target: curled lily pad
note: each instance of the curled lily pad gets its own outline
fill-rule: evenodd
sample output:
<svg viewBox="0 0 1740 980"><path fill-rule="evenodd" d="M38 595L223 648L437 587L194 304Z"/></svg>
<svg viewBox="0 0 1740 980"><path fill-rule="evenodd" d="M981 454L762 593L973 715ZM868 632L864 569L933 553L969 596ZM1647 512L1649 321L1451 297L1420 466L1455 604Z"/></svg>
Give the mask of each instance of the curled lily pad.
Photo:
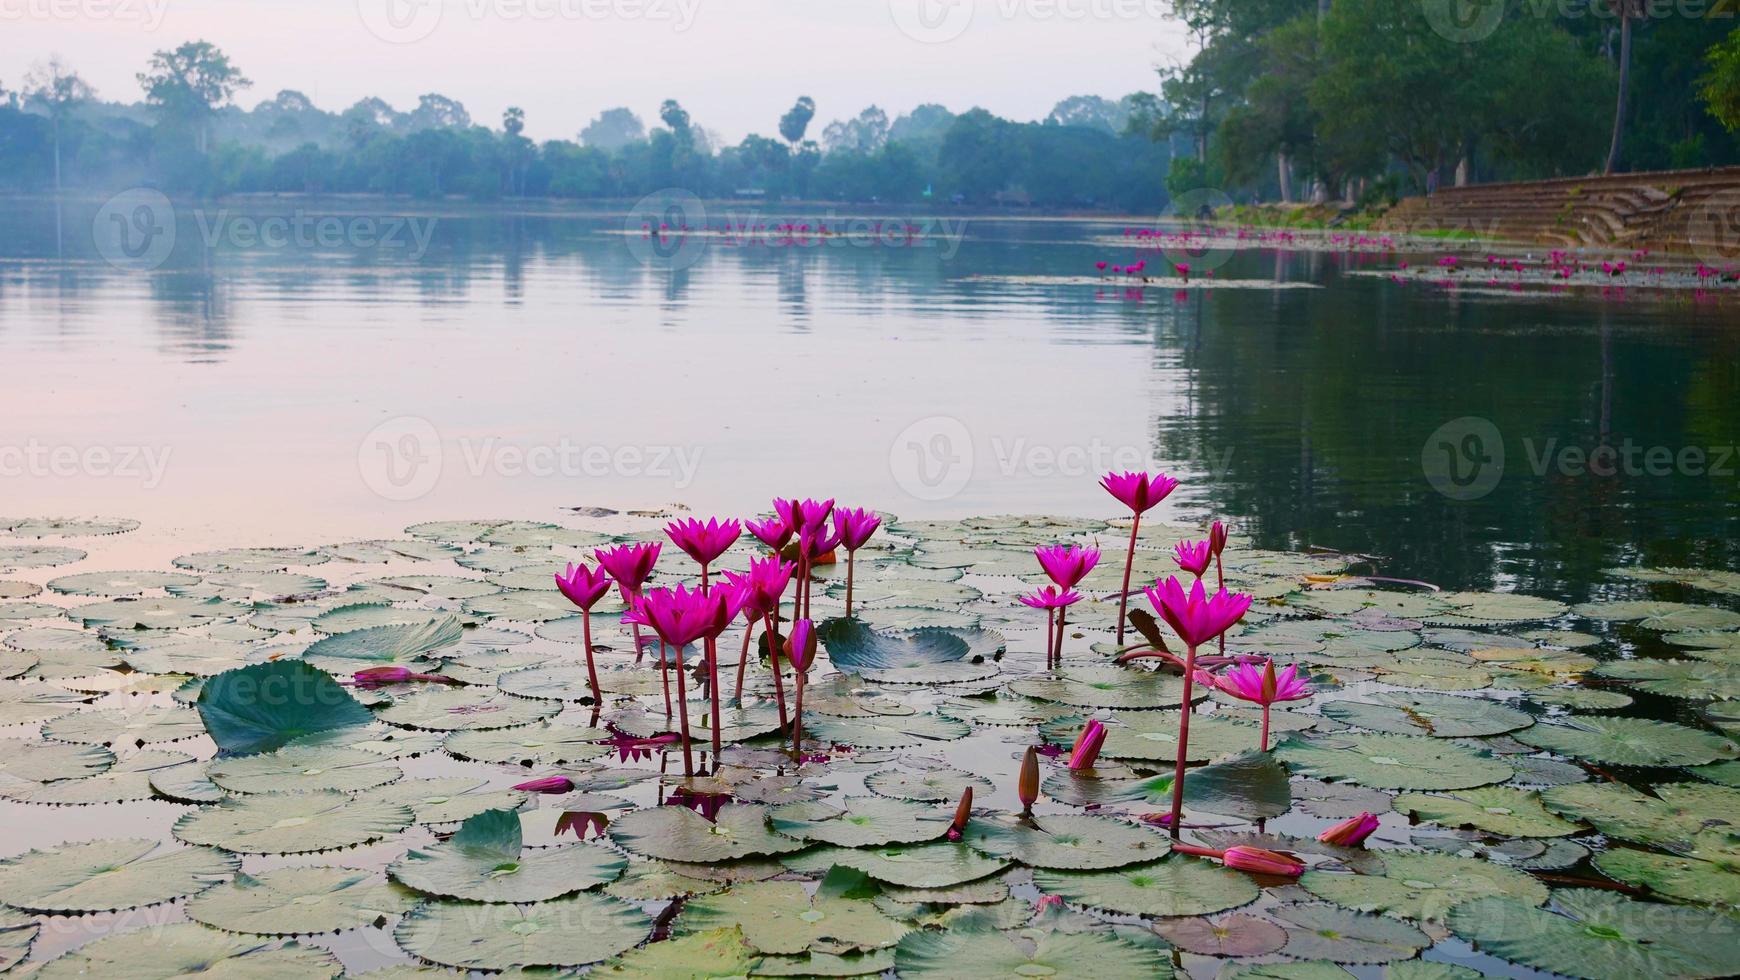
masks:
<svg viewBox="0 0 1740 980"><path fill-rule="evenodd" d="M740 929L750 944L763 953L792 955L812 951L839 954L890 946L908 931L908 927L881 914L871 902L880 889L862 873L848 868L831 869L812 898L800 882L780 881L738 883L725 892L694 898L685 907L680 922L685 931L705 931L734 926Z"/></svg>
<svg viewBox="0 0 1740 980"><path fill-rule="evenodd" d="M635 811L618 818L610 828L610 837L626 850L645 857L690 862L715 862L754 856L783 854L803 849L804 842L773 832L767 825L768 807L754 804L727 804L720 809L712 822L684 806L657 806Z"/></svg>
<svg viewBox="0 0 1740 980"><path fill-rule="evenodd" d="M791 869L807 873L824 873L835 864L856 869L885 884L914 888L944 888L983 878L1001 871L1009 865L1003 860L986 857L961 843L935 842L862 849L824 847L785 857L781 862Z"/></svg>
<svg viewBox="0 0 1740 980"><path fill-rule="evenodd" d="M510 728L546 719L560 713L563 705L558 701L524 698L480 688L448 687L426 687L399 698L376 713L380 720L398 726L437 731L451 731Z"/></svg>
<svg viewBox="0 0 1740 980"><path fill-rule="evenodd" d="M1287 904L1272 909L1271 914L1285 925L1287 936L1284 954L1305 959L1324 959L1342 963L1378 963L1411 959L1432 940L1417 928L1391 918L1352 911L1325 904Z"/></svg>
<svg viewBox="0 0 1740 980"><path fill-rule="evenodd" d="M424 849L414 849L388 868L392 878L418 891L438 897L490 903L543 901L604 884L618 876L627 862L613 852L597 846L582 844L523 851L520 816L511 810L489 810L469 818L449 840Z"/></svg>
<svg viewBox="0 0 1740 980"><path fill-rule="evenodd" d="M651 920L635 906L610 897L582 892L568 897L525 905L502 904L482 905L443 901L426 902L407 913L393 933L402 948L421 959L466 970L504 970L520 967L584 965L613 957L643 941L650 930Z"/></svg>
<svg viewBox="0 0 1740 980"><path fill-rule="evenodd" d="M1065 667L1054 675L1040 675L1012 682L1008 689L1017 694L1079 707L1141 709L1175 708L1179 705L1183 689L1182 679L1174 675L1108 665L1077 665ZM1197 692L1207 696L1199 685Z"/></svg>
<svg viewBox="0 0 1740 980"><path fill-rule="evenodd" d="M1032 867L1078 870L1107 869L1158 859L1169 851L1168 838L1148 828L1107 817L1083 814L1060 814L1000 819L973 819L967 826L961 839L976 850Z"/></svg>
<svg viewBox="0 0 1740 980"><path fill-rule="evenodd" d="M406 890L393 886L377 872L341 867L288 867L237 875L233 880L199 894L187 903L188 918L226 931L273 936L318 934L369 926L410 909L417 902Z"/></svg>
<svg viewBox="0 0 1740 980"><path fill-rule="evenodd" d="M1717 913L1636 901L1597 889L1567 889L1554 892L1552 910L1534 907L1539 904L1489 896L1454 907L1448 922L1453 932L1481 951L1509 961L1588 980L1630 980L1637 977L1682 978L1716 977L1732 974L1734 921Z"/></svg>
<svg viewBox="0 0 1740 980"><path fill-rule="evenodd" d="M950 827L951 814L924 804L876 796L843 798L838 806L821 802L801 802L782 805L768 812L769 821L775 831L798 839L847 847L879 846L933 840L943 836Z"/></svg>
<svg viewBox="0 0 1740 980"><path fill-rule="evenodd" d="M275 752L217 760L207 767L207 777L220 788L233 793L307 792L313 790L356 792L392 782L403 775L398 767L388 764L377 754L351 748L289 746Z"/></svg>
<svg viewBox="0 0 1740 980"><path fill-rule="evenodd" d="M237 753L262 752L279 748L301 736L370 724L374 716L328 675L301 661L276 661L225 672L205 680L198 695L197 708L207 731L222 750Z"/></svg>
<svg viewBox="0 0 1740 980"><path fill-rule="evenodd" d="M1380 692L1369 696L1369 701L1332 701L1323 706L1323 714L1358 727L1388 733L1442 737L1464 737L1494 735L1527 727L1534 722L1530 715L1487 698L1418 692Z"/></svg>
<svg viewBox="0 0 1740 980"><path fill-rule="evenodd" d="M1181 916L1210 914L1250 904L1260 896L1260 888L1251 877L1201 859L1174 854L1162 860L1109 870L1079 871L1044 869L1034 871L1034 883L1042 892L1058 895L1071 904L1125 914L1153 916Z"/></svg>
<svg viewBox="0 0 1740 980"><path fill-rule="evenodd" d="M1485 787L1463 790L1444 795L1402 794L1393 803L1397 810L1414 814L1417 818L1452 827L1472 827L1509 837L1558 837L1577 833L1582 829L1579 825L1555 816L1544 807L1537 793L1501 787Z"/></svg>
<svg viewBox="0 0 1740 980"><path fill-rule="evenodd" d="M977 793L990 793L994 787L990 780L961 770L943 768L918 772L898 770L884 770L873 773L865 778L866 788L879 795L898 799L931 802L958 800L966 789L971 788Z"/></svg>
<svg viewBox="0 0 1740 980"><path fill-rule="evenodd" d="M323 790L305 793L272 793L232 798L185 814L176 822L173 832L178 839L243 854L293 854L348 847L382 839L411 825L414 814L408 806L363 798L357 800L341 792Z"/></svg>
<svg viewBox="0 0 1740 980"><path fill-rule="evenodd" d="M34 850L0 862L0 901L23 910L55 913L111 911L161 903L192 894L230 877L240 866L239 859L208 848L163 848L156 840L122 839L65 844L46 850Z"/></svg>
<svg viewBox="0 0 1740 980"><path fill-rule="evenodd" d="M1536 747L1598 763L1641 766L1691 766L1740 757L1740 747L1731 740L1673 723L1640 718L1597 716L1575 716L1557 724L1541 724L1514 735L1519 740Z"/></svg>
<svg viewBox="0 0 1740 980"><path fill-rule="evenodd" d="M1291 737L1277 747L1276 756L1292 770L1323 779L1346 779L1365 786L1389 789L1438 790L1467 788L1501 782L1511 777L1513 769L1490 754L1428 737L1384 734L1368 735L1349 734L1319 737L1308 741Z"/></svg>
<svg viewBox="0 0 1740 980"><path fill-rule="evenodd" d="M150 926L126 932L113 933L79 947L45 964L34 976L48 980L72 980L94 976L127 977L131 980L168 980L195 975L250 980L284 977L309 978L337 978L342 972L342 963L327 950L231 934L193 922Z"/></svg>
<svg viewBox="0 0 1740 980"><path fill-rule="evenodd" d="M1501 896L1531 905L1543 904L1548 898L1546 886L1526 873L1483 861L1442 855L1387 852L1383 855L1385 870L1382 875L1364 875L1316 870L1307 871L1299 882L1309 893L1334 904L1361 911L1378 912L1420 921L1440 922L1455 905L1478 898Z"/></svg>
<svg viewBox="0 0 1740 980"><path fill-rule="evenodd" d="M91 745L138 745L181 740L204 734L205 729L197 713L184 708L158 706L135 710L106 710L86 711L65 715L46 724L42 730L45 737L66 742Z"/></svg>

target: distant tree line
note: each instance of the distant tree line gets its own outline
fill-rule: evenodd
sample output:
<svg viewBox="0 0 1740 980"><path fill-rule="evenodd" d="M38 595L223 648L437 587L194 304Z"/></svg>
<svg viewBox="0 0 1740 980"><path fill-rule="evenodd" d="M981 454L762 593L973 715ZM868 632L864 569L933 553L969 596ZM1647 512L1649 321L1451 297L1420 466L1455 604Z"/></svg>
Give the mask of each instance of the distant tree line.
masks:
<svg viewBox="0 0 1740 980"><path fill-rule="evenodd" d="M892 119L877 106L828 124L812 139L817 105L805 96L770 123L778 137L751 135L730 146L698 124L676 100L665 101L651 127L628 108L607 109L572 138L537 142L525 136L526 114L510 107L496 126L483 125L457 100L432 92L404 111L372 97L337 112L322 110L301 92L286 90L244 111L232 99L252 83L216 46L198 40L156 54L138 79L145 99L135 104L100 100L71 68L54 59L32 72L19 92L0 91L0 189L42 192L57 187L104 189L148 182L171 192L211 195L236 192L375 193L426 198L633 198L662 188L681 187L703 196L911 203L927 200L985 205L1152 210L1162 207L1170 145L1129 130L1131 98L1115 101L1088 95L1065 99L1042 123L1015 123L978 108L958 114L940 105L925 105Z"/></svg>

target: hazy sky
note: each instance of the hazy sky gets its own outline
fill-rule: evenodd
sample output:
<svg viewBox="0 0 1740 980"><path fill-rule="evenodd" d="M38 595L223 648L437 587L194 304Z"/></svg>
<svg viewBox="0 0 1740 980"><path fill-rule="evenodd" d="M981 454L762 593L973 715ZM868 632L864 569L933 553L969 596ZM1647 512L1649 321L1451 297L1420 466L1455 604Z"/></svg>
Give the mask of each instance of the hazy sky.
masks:
<svg viewBox="0 0 1740 980"><path fill-rule="evenodd" d="M1154 66L1174 61L1184 50L1183 35L1163 0L0 0L0 85L14 89L31 63L58 52L108 99L132 101L140 96L135 76L153 51L196 38L215 42L255 83L238 101L246 107L287 87L305 91L323 108L340 109L369 94L407 110L423 92L437 91L463 101L475 120L497 126L505 106L520 105L534 138L571 137L603 108L627 104L651 123L662 98L677 97L697 122L735 142L751 130L774 136L776 118L802 93L819 103L812 136L826 123L876 103L893 117L923 102L938 101L957 111L976 105L1019 120L1041 118L1057 100L1072 94L1120 95L1155 87Z"/></svg>

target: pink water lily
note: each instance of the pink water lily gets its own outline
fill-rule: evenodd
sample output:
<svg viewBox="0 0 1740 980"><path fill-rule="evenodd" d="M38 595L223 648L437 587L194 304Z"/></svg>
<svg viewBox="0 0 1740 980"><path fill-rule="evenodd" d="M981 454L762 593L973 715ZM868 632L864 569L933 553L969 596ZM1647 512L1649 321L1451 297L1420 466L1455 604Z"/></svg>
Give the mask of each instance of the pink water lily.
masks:
<svg viewBox="0 0 1740 980"><path fill-rule="evenodd" d="M594 706L602 706L603 701L601 689L596 670L590 628L590 609L609 589L611 580L601 567L597 570L589 569L582 563L577 564L569 563L566 568L566 572L555 576L556 583L561 593L581 609L583 624L583 648Z"/></svg>
<svg viewBox="0 0 1740 980"><path fill-rule="evenodd" d="M1335 825L1322 832L1317 838L1321 842L1335 846L1350 847L1358 847L1379 827L1379 818L1370 812L1363 812L1358 815Z"/></svg>
<svg viewBox="0 0 1740 980"><path fill-rule="evenodd" d="M788 544L795 531L785 519L776 515L759 521L746 521L744 526L753 536L777 554Z"/></svg>
<svg viewBox="0 0 1740 980"><path fill-rule="evenodd" d="M1260 749L1266 752L1270 727L1270 709L1273 703L1300 700L1311 697L1312 690L1307 680L1299 676L1297 666L1291 664L1277 674L1272 660L1263 660L1261 668L1251 663L1241 663L1228 669L1225 673L1212 679L1212 683L1220 690L1238 699L1258 704L1262 707L1262 721L1260 733Z"/></svg>
<svg viewBox="0 0 1740 980"><path fill-rule="evenodd" d="M649 590L641 596L635 611L636 619L651 627L665 644L675 649L678 706L686 777L694 775L690 741L683 660L683 649L698 640L717 636L734 614L727 615L730 589L713 590L712 594L704 587L690 591L680 584L673 588ZM714 737L718 737L718 726L714 725Z"/></svg>
<svg viewBox="0 0 1740 980"><path fill-rule="evenodd" d="M870 538L880 526L880 517L867 509L837 508L834 513L835 526L840 545L846 549L848 555L847 562L846 617L852 617L855 562L855 554Z"/></svg>
<svg viewBox="0 0 1740 980"><path fill-rule="evenodd" d="M594 556L598 563L618 585L625 602L638 594L656 565L662 546L660 542L639 542L594 550Z"/></svg>
<svg viewBox="0 0 1740 980"><path fill-rule="evenodd" d="M796 566L794 562L781 560L777 555L759 559L751 559L749 573L723 572L727 580L736 591L746 623L733 702L740 707L747 663L756 621L762 621L767 630L767 635L772 636L770 617L776 612ZM784 714L783 690L778 690L782 719ZM778 658L773 656L776 684L778 685Z"/></svg>
<svg viewBox="0 0 1740 980"><path fill-rule="evenodd" d="M1101 480L1101 487L1132 510L1132 523L1120 596L1116 630L1116 645L1122 647L1124 643L1127 607L1134 555L1142 514L1162 501L1179 485L1178 481L1164 474L1124 473L1106 473Z"/></svg>
<svg viewBox="0 0 1740 980"><path fill-rule="evenodd" d="M1101 556L1100 549L1075 546L1053 545L1036 547L1034 553L1042 569L1060 589L1072 589L1083 580L1097 564Z"/></svg>
<svg viewBox="0 0 1740 980"><path fill-rule="evenodd" d="M1054 659L1061 660L1061 638L1060 621L1063 615L1062 610L1084 598L1078 593L1049 586L1019 597L1020 602L1032 608L1043 609L1047 611L1047 635L1045 648L1048 667L1052 665Z"/></svg>
<svg viewBox="0 0 1740 980"><path fill-rule="evenodd" d="M1180 569L1199 579L1204 575L1212 559L1212 547L1209 540L1193 541L1179 541L1174 545L1175 560Z"/></svg>
<svg viewBox="0 0 1740 980"><path fill-rule="evenodd" d="M776 498L773 503L777 515L797 532L801 533L806 528L815 528L824 523L830 515L834 505L832 498L819 502L813 499L797 500Z"/></svg>
<svg viewBox="0 0 1740 980"><path fill-rule="evenodd" d="M790 636L785 639L784 652L795 672L795 689L794 712L792 729L794 755L801 754L802 707L808 669L813 663L817 650L817 636L813 620L800 619L793 622Z"/></svg>
<svg viewBox="0 0 1740 980"><path fill-rule="evenodd" d="M707 585L709 564L725 552L740 536L742 528L740 522L734 519L723 521L713 518L704 523L697 519L690 518L671 522L666 528L667 535L676 546L687 554L701 566L701 580L703 586Z"/></svg>
<svg viewBox="0 0 1740 980"><path fill-rule="evenodd" d="M1097 720L1089 720L1076 740L1067 764L1069 769L1074 770L1091 769L1103 746L1107 735L1107 728Z"/></svg>

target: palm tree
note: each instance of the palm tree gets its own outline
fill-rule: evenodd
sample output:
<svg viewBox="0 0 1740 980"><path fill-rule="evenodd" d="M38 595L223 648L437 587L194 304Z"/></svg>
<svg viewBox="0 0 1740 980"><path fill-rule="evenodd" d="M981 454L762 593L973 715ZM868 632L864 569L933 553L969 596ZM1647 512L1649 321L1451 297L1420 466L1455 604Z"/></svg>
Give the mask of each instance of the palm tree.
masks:
<svg viewBox="0 0 1740 980"><path fill-rule="evenodd" d="M1632 20L1641 14L1637 9L1637 0L1610 0L1620 19L1620 39L1618 88L1615 118L1610 146L1603 173L1607 175L1613 174L1617 166L1622 143L1626 113L1632 42Z"/></svg>

